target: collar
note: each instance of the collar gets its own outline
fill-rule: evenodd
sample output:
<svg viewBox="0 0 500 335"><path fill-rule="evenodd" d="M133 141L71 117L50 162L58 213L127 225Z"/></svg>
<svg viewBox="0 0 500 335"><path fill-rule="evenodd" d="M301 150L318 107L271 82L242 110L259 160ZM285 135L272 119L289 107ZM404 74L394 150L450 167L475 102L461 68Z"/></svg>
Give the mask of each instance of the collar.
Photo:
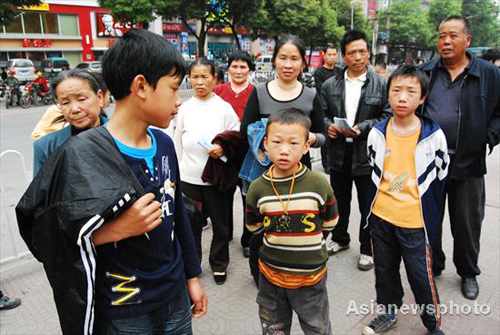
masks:
<svg viewBox="0 0 500 335"><path fill-rule="evenodd" d="M367 71L363 74L357 77L353 78L349 78L348 74L348 70L346 68L346 71L344 73L344 79L347 81L355 82L356 81L363 82L363 84L366 80L367 78Z"/></svg>
<svg viewBox="0 0 500 335"><path fill-rule="evenodd" d="M276 183L285 183L290 182L293 178L293 174L285 177L273 177L273 182ZM299 177L301 177L306 173L308 169L307 168L304 164L300 163L300 168L296 171L295 175L295 177L296 181ZM264 180L268 181L269 182L271 181L269 171L268 169L262 176Z"/></svg>

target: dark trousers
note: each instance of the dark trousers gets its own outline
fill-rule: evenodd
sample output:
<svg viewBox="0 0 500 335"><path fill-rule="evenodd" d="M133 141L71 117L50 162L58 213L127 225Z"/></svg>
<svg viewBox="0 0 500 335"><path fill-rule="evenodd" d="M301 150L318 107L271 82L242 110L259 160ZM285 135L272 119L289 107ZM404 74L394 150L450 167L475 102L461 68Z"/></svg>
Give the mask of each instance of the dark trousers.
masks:
<svg viewBox="0 0 500 335"><path fill-rule="evenodd" d="M442 217L444 218L446 194L448 197L448 208L451 230L453 238L453 261L460 276L466 278L474 277L480 274L480 270L478 266L478 260L480 248L480 238L482 222L484 218L485 200L485 192L484 177L479 177L469 178L464 180L448 179L446 190L443 195L441 206ZM433 269L436 273L440 273L445 267L445 255L442 249L442 228L436 238L433 255L434 261Z"/></svg>
<svg viewBox="0 0 500 335"><path fill-rule="evenodd" d="M330 170L330 180L338 206L339 214L339 220L335 228L332 233L332 240L344 246L350 243L350 236L348 232L349 219L351 208L352 191L353 181L356 187L358 199L359 209L361 216L359 235L359 240L361 245L360 250L361 254L372 255L370 236L370 228L367 222L368 209L367 198L371 179L369 175L365 176L352 176L352 146L348 145L345 153L342 172Z"/></svg>
<svg viewBox="0 0 500 335"><path fill-rule="evenodd" d="M202 247L201 243L202 231L204 220L203 214L207 214L210 218L212 223L213 236L210 249L209 261L212 271L217 272L225 272L229 264L229 224L228 220L229 216L229 209L226 205L228 202L228 198L232 196L229 192L223 192L214 186L203 186L191 184L183 182L182 184L183 192L188 198L195 202L201 203L202 208L200 213L194 213L188 210L188 214L191 224L200 261L202 260Z"/></svg>
<svg viewBox="0 0 500 335"><path fill-rule="evenodd" d="M322 166L325 172L329 171L330 169L330 168L328 164L328 147L329 147L328 143L330 140L328 136L326 137L326 141L320 150L321 154L321 158Z"/></svg>
<svg viewBox="0 0 500 335"><path fill-rule="evenodd" d="M403 259L409 283L417 305L422 308L420 316L425 326L429 331L440 327L440 317L438 308L439 299L432 273L431 264L431 253L430 248L426 241L424 229L412 229L396 227L372 214L370 217L375 271L377 302L388 310L401 307L404 294L400 274L401 257Z"/></svg>
<svg viewBox="0 0 500 335"><path fill-rule="evenodd" d="M259 306L259 315L261 323L263 335L289 335L291 330L293 313L294 310L297 315L302 329L305 334L312 335L332 335L332 329L329 317L329 304L326 283L326 275L317 283L312 286L305 286L295 289L288 289L282 288L270 282L265 276L261 274L260 279L259 292L256 299Z"/></svg>

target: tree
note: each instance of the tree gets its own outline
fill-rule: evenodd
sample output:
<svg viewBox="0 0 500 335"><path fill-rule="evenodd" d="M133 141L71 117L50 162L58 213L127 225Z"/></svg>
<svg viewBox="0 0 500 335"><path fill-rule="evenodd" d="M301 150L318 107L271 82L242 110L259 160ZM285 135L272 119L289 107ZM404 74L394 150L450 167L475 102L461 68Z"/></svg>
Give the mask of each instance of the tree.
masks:
<svg viewBox="0 0 500 335"><path fill-rule="evenodd" d="M210 7L209 22L215 26L228 26L230 27L238 49L241 50L241 45L237 31L237 27L241 27L249 23L252 18L260 8L264 0L224 0L220 1L216 1L215 5Z"/></svg>
<svg viewBox="0 0 500 335"><path fill-rule="evenodd" d="M17 13L17 7L21 7L39 5L41 4L41 0L3 0L0 4L0 26L4 25L8 26L11 21L16 17Z"/></svg>
<svg viewBox="0 0 500 335"><path fill-rule="evenodd" d="M288 34L293 34L302 37L310 35L314 31L313 27L317 27L321 13L320 0L265 0L260 7L258 13L249 23L250 26L257 36L264 36L277 38L281 35Z"/></svg>
<svg viewBox="0 0 500 335"><path fill-rule="evenodd" d="M102 7L107 8L118 21L126 22L132 24L141 24L146 30L148 27L150 22L154 20L155 18L154 14L159 3L159 0L98 0L99 5Z"/></svg>
<svg viewBox="0 0 500 335"><path fill-rule="evenodd" d="M462 0L432 0L429 6L429 20L433 25L437 33L440 23L448 17L454 15L461 15L462 7Z"/></svg>
<svg viewBox="0 0 500 335"><path fill-rule="evenodd" d="M500 20L498 19L500 10L500 6L495 4L492 0L463 0L462 7L462 15L466 17L471 21L472 27L472 39L471 46L483 46L500 47Z"/></svg>
<svg viewBox="0 0 500 335"><path fill-rule="evenodd" d="M429 45L433 36L433 32L429 20L427 13L420 5L420 0L400 0L394 2L390 10L390 21L389 44L397 45L425 47ZM387 15L387 10L383 10L380 16L382 22L385 22Z"/></svg>
<svg viewBox="0 0 500 335"><path fill-rule="evenodd" d="M364 32L367 36L371 36L372 32L371 26L368 20L364 16L362 7L361 3L357 2L353 2L350 0L332 0L332 4L337 11L338 19L338 25L342 27L346 30L351 30L351 9L353 13L353 29L358 30Z"/></svg>

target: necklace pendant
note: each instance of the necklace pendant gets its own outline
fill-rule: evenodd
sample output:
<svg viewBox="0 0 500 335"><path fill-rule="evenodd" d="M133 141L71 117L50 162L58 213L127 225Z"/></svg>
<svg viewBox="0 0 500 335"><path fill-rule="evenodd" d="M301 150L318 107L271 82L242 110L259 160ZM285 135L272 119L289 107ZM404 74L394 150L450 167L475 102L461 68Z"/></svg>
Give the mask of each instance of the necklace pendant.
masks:
<svg viewBox="0 0 500 335"><path fill-rule="evenodd" d="M278 220L279 224L283 226L289 226L291 219L287 213L285 213L281 215L281 216Z"/></svg>

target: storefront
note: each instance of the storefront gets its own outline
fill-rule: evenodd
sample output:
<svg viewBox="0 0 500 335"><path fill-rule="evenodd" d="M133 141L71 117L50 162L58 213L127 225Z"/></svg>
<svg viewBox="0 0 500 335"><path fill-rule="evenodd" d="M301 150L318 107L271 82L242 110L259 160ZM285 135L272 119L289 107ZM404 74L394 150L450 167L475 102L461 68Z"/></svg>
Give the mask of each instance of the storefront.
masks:
<svg viewBox="0 0 500 335"><path fill-rule="evenodd" d="M75 1L48 0L38 6L18 8L18 14L8 26L0 26L0 61L5 61L14 58L30 58L36 65L44 59L54 57L66 57L72 67L83 61L93 61L107 49L111 40L116 37L110 31L114 30L114 24L108 24L114 20L106 9L99 7L96 1L81 0Z"/></svg>

